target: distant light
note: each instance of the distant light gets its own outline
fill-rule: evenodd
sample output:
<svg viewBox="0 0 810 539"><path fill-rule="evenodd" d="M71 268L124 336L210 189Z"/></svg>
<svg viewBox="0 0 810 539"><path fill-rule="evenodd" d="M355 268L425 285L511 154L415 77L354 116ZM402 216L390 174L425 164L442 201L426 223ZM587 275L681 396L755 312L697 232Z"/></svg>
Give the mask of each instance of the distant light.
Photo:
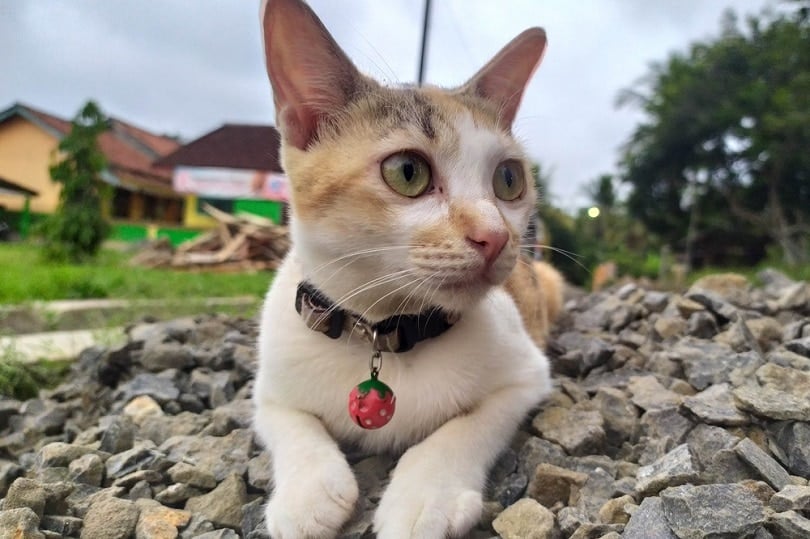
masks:
<svg viewBox="0 0 810 539"><path fill-rule="evenodd" d="M600 214L600 210L598 207L594 206L592 207L591 207L587 210L587 214L590 218L594 219L598 217Z"/></svg>

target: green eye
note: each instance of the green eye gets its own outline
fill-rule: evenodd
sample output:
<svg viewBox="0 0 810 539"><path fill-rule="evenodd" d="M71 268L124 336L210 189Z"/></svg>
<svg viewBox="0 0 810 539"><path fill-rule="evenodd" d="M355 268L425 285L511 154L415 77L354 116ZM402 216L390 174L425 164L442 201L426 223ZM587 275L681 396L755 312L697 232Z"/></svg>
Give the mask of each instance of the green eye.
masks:
<svg viewBox="0 0 810 539"><path fill-rule="evenodd" d="M399 194L409 197L416 197L424 193L430 185L431 175L430 168L426 160L416 153L406 151L389 156L381 164L381 172L384 180L389 187Z"/></svg>
<svg viewBox="0 0 810 539"><path fill-rule="evenodd" d="M512 201L518 198L524 193L525 187L525 180L523 166L518 161L512 160L508 160L501 163L497 166L493 176L493 186L495 195L500 199L506 201Z"/></svg>

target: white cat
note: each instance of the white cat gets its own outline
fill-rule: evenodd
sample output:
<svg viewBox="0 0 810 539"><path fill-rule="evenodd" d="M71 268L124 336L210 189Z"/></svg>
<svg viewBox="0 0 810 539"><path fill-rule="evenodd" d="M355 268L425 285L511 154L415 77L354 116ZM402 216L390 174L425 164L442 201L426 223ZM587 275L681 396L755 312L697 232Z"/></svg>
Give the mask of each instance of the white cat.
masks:
<svg viewBox="0 0 810 539"><path fill-rule="evenodd" d="M337 442L354 444L370 452L403 452L377 510L373 524L379 539L432 538L463 535L480 520L482 492L489 469L528 411L541 400L550 388L548 363L539 346L560 303L560 276L547 266L518 262L521 237L536 201L527 157L510 132L525 86L545 50L545 32L536 28L521 33L464 86L450 91L433 87L387 88L359 73L314 14L301 0L269 0L261 7L266 56L282 140L282 161L291 183L291 227L293 247L276 276L263 308L259 346L260 364L255 385L255 429L272 454L275 486L265 516L273 539L335 537L354 510L359 486ZM385 426L372 430L359 427L367 417L348 414L349 391L371 376L385 382L397 395L372 413L394 416L367 418Z"/></svg>

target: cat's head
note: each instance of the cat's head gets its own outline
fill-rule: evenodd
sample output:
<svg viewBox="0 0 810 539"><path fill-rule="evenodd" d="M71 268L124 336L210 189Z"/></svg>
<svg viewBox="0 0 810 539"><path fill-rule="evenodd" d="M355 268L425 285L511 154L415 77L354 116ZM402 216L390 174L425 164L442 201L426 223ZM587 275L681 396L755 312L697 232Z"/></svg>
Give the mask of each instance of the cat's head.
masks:
<svg viewBox="0 0 810 539"><path fill-rule="evenodd" d="M267 67L275 99L283 165L291 184L293 244L306 277L332 299L374 321L400 312L416 313L431 305L459 312L508 277L517 260L522 236L536 201L533 180L525 153L510 132L525 86L541 60L546 42L544 31L535 27L516 37L463 86L450 90L433 87L384 87L358 71L308 6L299 0L265 0L262 12Z"/></svg>

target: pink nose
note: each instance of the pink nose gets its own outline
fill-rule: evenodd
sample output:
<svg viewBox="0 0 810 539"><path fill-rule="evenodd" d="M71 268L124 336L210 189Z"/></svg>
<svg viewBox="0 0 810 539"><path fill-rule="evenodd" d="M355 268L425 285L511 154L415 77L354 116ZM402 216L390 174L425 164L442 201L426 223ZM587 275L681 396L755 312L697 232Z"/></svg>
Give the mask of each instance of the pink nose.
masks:
<svg viewBox="0 0 810 539"><path fill-rule="evenodd" d="M500 254L504 247L508 239L508 232L504 230L476 230L467 234L467 242L482 254L486 262L487 266L491 265Z"/></svg>

